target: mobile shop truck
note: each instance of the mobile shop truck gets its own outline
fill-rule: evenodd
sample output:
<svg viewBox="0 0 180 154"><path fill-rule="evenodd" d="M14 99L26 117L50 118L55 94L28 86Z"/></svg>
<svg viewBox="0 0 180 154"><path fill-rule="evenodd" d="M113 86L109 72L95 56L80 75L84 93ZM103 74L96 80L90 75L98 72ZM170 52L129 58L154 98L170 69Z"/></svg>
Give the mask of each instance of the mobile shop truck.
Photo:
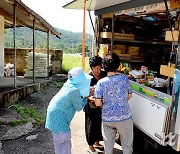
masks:
<svg viewBox="0 0 180 154"><path fill-rule="evenodd" d="M147 4L141 5L140 1L135 0L126 2L99 10L95 11L96 17L96 31L95 35L96 41L96 49L94 54L99 55L103 58L108 52L114 52L119 55L122 62L119 68L119 71L128 75L133 91L133 97L129 102L133 117L134 125L139 131L135 130L135 139L134 144L139 144L142 138L142 143L146 143L146 148L151 144L157 148L161 147L157 145L165 146L170 145L175 151L180 151L180 101L179 97L180 93L180 46L179 41L180 19L180 9L178 9L180 5L177 1L168 1L156 3L156 1L147 1L151 3Z"/></svg>
<svg viewBox="0 0 180 154"><path fill-rule="evenodd" d="M119 68L120 73L127 74L133 90L133 97L129 102L132 113L135 129L134 133L135 139L133 143L139 145L142 149L141 142L147 149L150 144L157 148L162 147L167 148L172 147L175 151L180 151L180 101L179 97L180 93L180 41L179 37L180 25L180 0L174 0L169 1L163 0L116 0L112 1L100 0L87 0L87 9L95 11L96 20L94 29L95 31L95 43L94 55L98 55L103 58L106 54L114 52L119 55L122 62ZM82 0L76 0L66 5L65 7L82 9L84 1Z"/></svg>

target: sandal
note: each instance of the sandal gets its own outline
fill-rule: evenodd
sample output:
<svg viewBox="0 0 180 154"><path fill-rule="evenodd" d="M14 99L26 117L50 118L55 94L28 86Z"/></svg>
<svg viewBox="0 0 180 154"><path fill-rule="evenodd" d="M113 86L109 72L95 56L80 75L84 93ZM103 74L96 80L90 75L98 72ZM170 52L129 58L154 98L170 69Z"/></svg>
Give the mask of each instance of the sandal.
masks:
<svg viewBox="0 0 180 154"><path fill-rule="evenodd" d="M93 145L95 149L96 148L104 148L104 146L102 145Z"/></svg>
<svg viewBox="0 0 180 154"><path fill-rule="evenodd" d="M88 150L87 149L88 153L93 154L98 154L97 150L96 152L95 150L94 152L89 149Z"/></svg>

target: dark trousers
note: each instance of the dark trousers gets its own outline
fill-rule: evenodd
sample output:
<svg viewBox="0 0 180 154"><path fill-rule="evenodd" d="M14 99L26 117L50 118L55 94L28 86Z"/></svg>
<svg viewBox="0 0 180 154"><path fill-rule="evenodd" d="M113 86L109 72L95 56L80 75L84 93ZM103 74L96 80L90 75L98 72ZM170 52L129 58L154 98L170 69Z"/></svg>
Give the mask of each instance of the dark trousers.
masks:
<svg viewBox="0 0 180 154"><path fill-rule="evenodd" d="M88 145L92 145L96 142L94 141L101 141L103 140L102 136L101 127L101 108L94 108L92 109L91 109L87 112L85 112L85 128L86 138Z"/></svg>

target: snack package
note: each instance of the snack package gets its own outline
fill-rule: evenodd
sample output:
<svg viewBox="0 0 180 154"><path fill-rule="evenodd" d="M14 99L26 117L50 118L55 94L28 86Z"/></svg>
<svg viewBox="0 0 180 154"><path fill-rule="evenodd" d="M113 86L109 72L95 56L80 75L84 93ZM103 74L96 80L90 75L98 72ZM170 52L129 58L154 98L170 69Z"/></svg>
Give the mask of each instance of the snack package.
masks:
<svg viewBox="0 0 180 154"><path fill-rule="evenodd" d="M141 70L142 78L144 78L145 79L148 72L148 68L145 66L141 66Z"/></svg>

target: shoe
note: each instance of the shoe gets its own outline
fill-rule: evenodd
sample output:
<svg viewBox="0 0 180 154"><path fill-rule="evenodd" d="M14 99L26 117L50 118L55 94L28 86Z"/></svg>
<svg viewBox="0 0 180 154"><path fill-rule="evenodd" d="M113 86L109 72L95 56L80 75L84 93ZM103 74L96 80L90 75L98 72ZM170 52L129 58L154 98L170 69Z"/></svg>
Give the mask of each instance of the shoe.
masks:
<svg viewBox="0 0 180 154"><path fill-rule="evenodd" d="M88 150L87 149L88 153L93 154L98 154L97 150L96 152L95 150L94 152L89 149Z"/></svg>
<svg viewBox="0 0 180 154"><path fill-rule="evenodd" d="M96 148L104 148L104 146L102 145L93 145L95 149Z"/></svg>

